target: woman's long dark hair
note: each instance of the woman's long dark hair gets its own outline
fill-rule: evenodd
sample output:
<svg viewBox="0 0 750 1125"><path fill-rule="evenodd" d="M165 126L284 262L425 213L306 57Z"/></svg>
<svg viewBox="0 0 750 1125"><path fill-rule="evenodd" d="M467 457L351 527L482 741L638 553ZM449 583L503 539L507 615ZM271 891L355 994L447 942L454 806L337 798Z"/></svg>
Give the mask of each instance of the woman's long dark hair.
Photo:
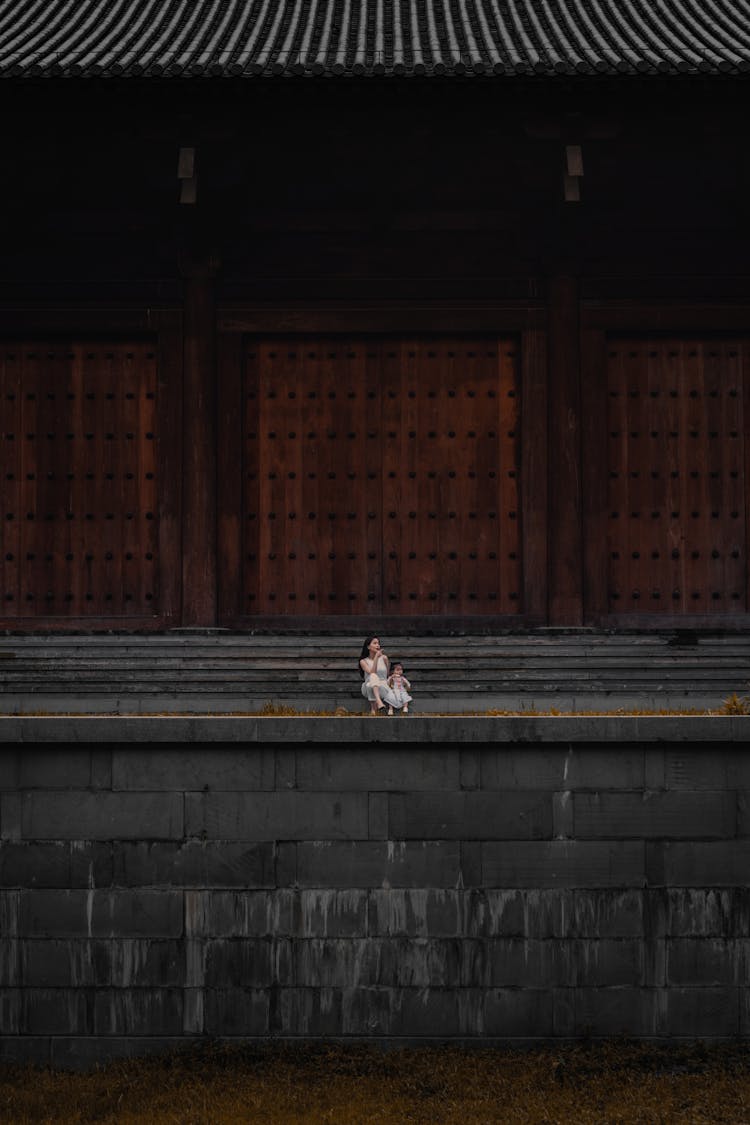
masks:
<svg viewBox="0 0 750 1125"><path fill-rule="evenodd" d="M375 635L373 635L366 638L361 652L360 661L369 657L369 646ZM361 678L364 679L364 672L359 661L358 663L358 668Z"/></svg>

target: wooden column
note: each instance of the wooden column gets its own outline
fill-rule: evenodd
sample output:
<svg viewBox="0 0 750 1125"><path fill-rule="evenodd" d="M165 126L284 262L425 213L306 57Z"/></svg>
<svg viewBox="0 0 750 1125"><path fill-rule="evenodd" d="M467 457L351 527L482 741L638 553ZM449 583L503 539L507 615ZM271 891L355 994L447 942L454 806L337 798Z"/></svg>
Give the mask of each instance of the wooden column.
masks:
<svg viewBox="0 0 750 1125"><path fill-rule="evenodd" d="M549 469L548 549L549 569L549 624L577 626L583 623L582 560L581 403L579 322L579 296L577 279L569 274L559 274L550 279L549 300L549 391L548 395Z"/></svg>
<svg viewBox="0 0 750 1125"><path fill-rule="evenodd" d="M208 264L199 266L191 264L185 272L184 320L183 445L182 626L216 626L217 609L216 408L215 312L213 271Z"/></svg>

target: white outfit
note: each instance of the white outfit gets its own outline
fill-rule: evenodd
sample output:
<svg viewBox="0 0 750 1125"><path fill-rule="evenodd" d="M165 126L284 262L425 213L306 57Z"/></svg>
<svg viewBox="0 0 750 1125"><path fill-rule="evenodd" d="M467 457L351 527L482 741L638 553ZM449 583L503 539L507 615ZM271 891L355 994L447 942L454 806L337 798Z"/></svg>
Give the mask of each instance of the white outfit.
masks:
<svg viewBox="0 0 750 1125"><path fill-rule="evenodd" d="M395 695L387 683L387 664L382 655L378 655L374 662L374 667L370 674L366 674L361 687L361 693L370 702L376 700L372 684L377 683L380 696L383 703L392 707L401 705L396 703Z"/></svg>
<svg viewBox="0 0 750 1125"><path fill-rule="evenodd" d="M412 697L408 692L406 686L408 682L405 677L400 676L392 678L392 690L396 703L393 705L400 708L412 702Z"/></svg>

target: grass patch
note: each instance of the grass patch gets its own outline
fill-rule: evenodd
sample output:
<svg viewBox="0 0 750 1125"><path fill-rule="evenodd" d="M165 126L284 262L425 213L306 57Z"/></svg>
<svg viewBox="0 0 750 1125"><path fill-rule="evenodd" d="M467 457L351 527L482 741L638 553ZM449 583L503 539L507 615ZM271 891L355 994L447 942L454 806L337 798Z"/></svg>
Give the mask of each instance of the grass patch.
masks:
<svg viewBox="0 0 750 1125"><path fill-rule="evenodd" d="M98 1123L102 1125L183 1125L236 1125L241 1122L268 1125L480 1125L558 1125L714 1123L725 1125L750 1121L750 1062L747 1048L740 1045L663 1047L646 1044L605 1043L522 1052L487 1050L466 1051L452 1048L381 1050L363 1046L208 1046L156 1059L117 1062L87 1074L65 1074L30 1068L0 1068L0 1119L9 1125Z"/></svg>

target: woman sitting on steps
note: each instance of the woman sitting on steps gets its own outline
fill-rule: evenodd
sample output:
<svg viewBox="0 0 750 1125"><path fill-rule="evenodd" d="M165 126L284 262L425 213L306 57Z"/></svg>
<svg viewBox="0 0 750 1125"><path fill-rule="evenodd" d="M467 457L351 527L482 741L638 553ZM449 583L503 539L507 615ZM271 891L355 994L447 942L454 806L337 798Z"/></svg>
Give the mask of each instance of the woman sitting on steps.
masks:
<svg viewBox="0 0 750 1125"><path fill-rule="evenodd" d="M368 637L364 642L359 663L360 674L363 680L361 690L363 696L370 702L370 714L374 716L388 707L388 715L393 715L393 708L397 701L393 692L387 683L390 667L388 656L382 651L378 637Z"/></svg>

